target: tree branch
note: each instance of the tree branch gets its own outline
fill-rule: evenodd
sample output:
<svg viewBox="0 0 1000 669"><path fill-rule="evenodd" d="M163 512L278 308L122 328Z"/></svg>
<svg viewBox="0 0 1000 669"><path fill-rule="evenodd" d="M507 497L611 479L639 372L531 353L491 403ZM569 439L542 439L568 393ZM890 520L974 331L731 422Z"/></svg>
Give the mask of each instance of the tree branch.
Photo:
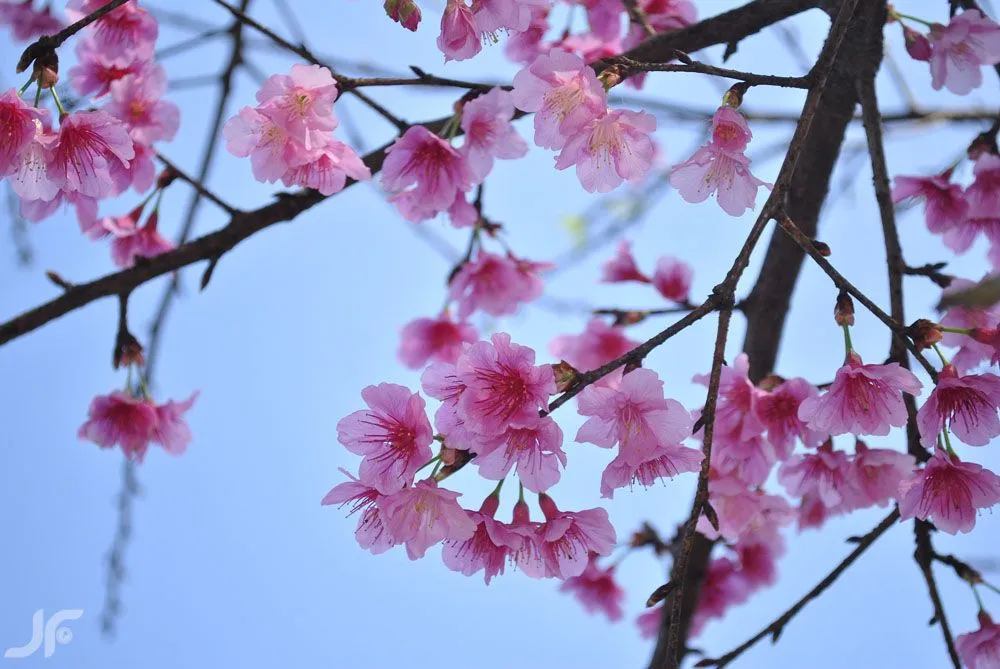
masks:
<svg viewBox="0 0 1000 669"><path fill-rule="evenodd" d="M53 52L67 40L81 30L124 4L130 0L112 0L54 35L43 35L34 42L26 47L19 59L16 69L18 73L25 71L37 59L45 54Z"/></svg>

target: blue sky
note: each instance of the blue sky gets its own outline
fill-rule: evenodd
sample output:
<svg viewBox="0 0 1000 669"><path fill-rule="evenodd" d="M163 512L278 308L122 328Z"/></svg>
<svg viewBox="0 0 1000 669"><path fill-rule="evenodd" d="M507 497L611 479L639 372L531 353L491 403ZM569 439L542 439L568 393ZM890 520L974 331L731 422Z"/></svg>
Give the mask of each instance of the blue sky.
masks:
<svg viewBox="0 0 1000 669"><path fill-rule="evenodd" d="M625 620L615 626L588 614L556 585L509 573L488 586L445 569L433 549L424 560L411 563L400 549L374 558L353 542L354 520L318 501L358 460L336 442L336 422L361 406L360 388L383 380L418 387L418 376L394 360L402 324L440 308L449 262L418 237L371 186L361 186L337 196L295 220L256 235L223 258L207 291L197 292L198 269L184 273L183 289L166 329L154 394L179 399L198 387L202 397L188 416L196 439L181 459L154 451L137 472L144 491L136 503L122 618L113 642L99 635L105 554L114 532L122 456L76 439L90 397L123 385L109 364L117 313L113 300L96 302L4 347L0 354L0 520L6 555L0 577L0 648L26 643L34 610L84 609L71 642L48 659L0 660L0 665L74 668L268 666L499 668L573 665L586 669L644 666L651 648L632 623L648 593L663 581L664 566L645 553L630 556L618 571L628 595ZM910 524L893 527L825 596L796 617L775 647L763 642L736 666L840 668L846 666L944 667L946 656L916 564ZM454 77L509 80L516 70L494 46L471 62L444 65L434 43L440 8L429 4L421 31L411 35L386 19L375 2L294 2L317 52L404 70L409 64ZM550 154L535 148L524 161L498 163L485 194L485 212L505 225L513 250L538 261L558 257L573 243L560 221L594 204L571 171L555 172ZM704 297L727 270L754 217L729 218L712 203L691 206L669 192L628 235L644 268L666 253L695 265L694 298ZM821 532L790 533L779 584L709 626L694 645L718 654L737 644L791 604L851 549L844 539L872 528L886 511L875 509L831 521ZM864 156L840 166L820 226L836 267L882 305L887 305L881 234ZM0 319L53 297L44 269L78 282L113 270L106 246L83 239L70 216L59 215L29 230L35 263L21 268L9 243L0 259ZM841 334L829 318L836 290L819 270L808 263L796 291L777 373L829 380L842 358ZM708 318L647 358L665 380L668 395L695 409L704 401L704 389L689 380L709 367L715 319ZM621 538L647 519L667 534L687 515L695 478L686 475L664 486L619 495L606 506ZM980 126L893 129L887 149L892 173L928 173L948 164ZM547 282L547 296L593 306L650 307L660 303L651 289L596 284L600 264L613 250L609 247ZM553 336L582 331L587 315L535 306L510 319L477 322L483 332L503 330L545 354ZM551 494L566 509L595 507L606 451L566 442L569 468ZM169 94L182 107L182 131L162 152L190 172L195 170L215 90L190 89ZM225 199L247 210L267 203L277 188L252 181L249 163L221 152L209 185ZM932 108L1000 104L996 76L966 99L931 90L925 64L906 62L898 30L888 40L922 105ZM644 95L711 109L721 91L706 76L650 75ZM742 69L802 75L772 32L749 38L728 65ZM371 93L410 122L445 113L455 94L391 89ZM935 536L939 549L972 560L995 559L1000 518L987 512L969 537ZM751 148L756 175L773 180L791 126L758 124ZM951 258L912 211L900 223L906 257L912 265ZM226 59L226 46L214 42L164 62L172 79L214 73ZM937 572L950 619L958 632L974 628L975 607L968 587L942 569ZM701 139L699 124L662 123L658 135L671 163L685 158ZM889 340L883 326L859 307L854 346L869 360L882 360ZM347 99L339 110L361 128L367 150L391 138L392 128ZM164 281L138 289L131 301L131 329L143 340ZM802 92L756 88L747 97L747 109L798 111ZM930 316L940 293L918 276L906 280L908 317ZM816 11L789 21L813 57L828 26L826 16ZM164 197L160 229L175 234L189 193L179 182ZM450 481L471 507L492 487L465 471ZM949 266L957 274L976 278L987 269L981 244ZM295 60L258 48L252 62L265 73L285 71ZM239 74L230 113L253 101L256 83ZM899 9L943 20L946 4L908 0ZM993 445L960 453L1000 471L1000 454ZM284 30L270 0L254 0L253 15ZM466 239L440 220L422 224L460 248ZM225 223L219 212L205 205L196 228L205 233ZM556 415L566 435L573 436L581 420L569 404ZM884 109L899 109L900 96L883 75L879 85ZM224 13L206 4L191 14L224 26ZM658 321L637 325L629 335L642 340L666 325ZM703 16L726 10L736 2L700 0ZM168 46L191 34L164 26L159 44ZM744 325L737 316L727 353L738 353ZM747 294L759 264L759 252L738 291ZM11 64L20 50L7 44L2 61ZM847 146L864 142L860 127L853 127ZM877 444L902 448L899 433ZM530 139L530 121L518 125Z"/></svg>

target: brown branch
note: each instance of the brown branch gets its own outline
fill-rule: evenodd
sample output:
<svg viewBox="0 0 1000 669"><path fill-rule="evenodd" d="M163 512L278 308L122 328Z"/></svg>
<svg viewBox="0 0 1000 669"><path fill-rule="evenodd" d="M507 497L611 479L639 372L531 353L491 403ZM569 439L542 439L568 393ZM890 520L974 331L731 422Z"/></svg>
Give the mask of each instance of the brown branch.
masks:
<svg viewBox="0 0 1000 669"><path fill-rule="evenodd" d="M657 33L650 23L646 14L638 5L637 0L622 0L622 4L626 10L631 22L636 25L640 26L643 30L647 37L654 37Z"/></svg>
<svg viewBox="0 0 1000 669"><path fill-rule="evenodd" d="M759 74L755 73L735 70L713 66L698 62L682 63L666 63L642 62L623 56L613 59L613 63L625 66L624 78L640 72L682 72L697 73L718 76L742 81L751 85L766 85L791 88L808 89L811 83L808 76L794 77Z"/></svg>
<svg viewBox="0 0 1000 669"><path fill-rule="evenodd" d="M111 0L111 1L53 35L43 35L23 50L16 67L16 72L23 72L42 56L52 53L68 39L87 26L123 5L130 0Z"/></svg>
<svg viewBox="0 0 1000 669"><path fill-rule="evenodd" d="M225 211L230 215L236 214L238 210L225 202L213 193L200 181L192 177L182 170L160 153L156 152L156 157L175 175L192 186L199 195L209 200Z"/></svg>
<svg viewBox="0 0 1000 669"><path fill-rule="evenodd" d="M772 636L772 642L776 641L790 620L811 601L817 598L834 583L841 574L852 564L881 536L899 519L899 509L895 509L874 528L859 540L854 550L832 570L812 589L787 610L750 639L718 658L706 658L696 663L694 667L725 667L748 649L767 636Z"/></svg>

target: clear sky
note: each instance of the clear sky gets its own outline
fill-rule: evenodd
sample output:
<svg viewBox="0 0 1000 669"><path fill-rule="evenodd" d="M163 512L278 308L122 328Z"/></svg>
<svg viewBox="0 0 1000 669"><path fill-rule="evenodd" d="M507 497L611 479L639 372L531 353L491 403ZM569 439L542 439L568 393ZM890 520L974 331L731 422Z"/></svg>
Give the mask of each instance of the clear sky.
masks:
<svg viewBox="0 0 1000 669"><path fill-rule="evenodd" d="M617 573L628 592L626 619L615 626L588 614L553 582L534 581L511 571L489 586L445 569L433 548L426 559L411 563L400 549L374 558L354 544L355 519L318 502L358 461L336 442L336 421L361 406L360 389L388 380L418 388L418 376L395 361L399 329L407 320L438 311L450 262L419 238L371 186L361 186L321 204L295 220L256 235L223 258L207 291L197 293L198 269L183 274L184 291L168 322L154 393L179 400L198 387L202 395L189 417L195 441L181 459L154 450L137 472L144 491L134 508L134 536L128 551L123 615L113 642L99 635L106 553L114 532L122 456L76 439L91 397L124 384L109 364L116 323L115 301L96 302L0 349L0 522L3 556L0 578L0 649L26 643L35 610L84 609L71 641L48 659L0 660L0 666L95 669L236 666L493 668L571 666L592 669L644 666L651 649L632 623L648 593L663 582L665 566L646 553L629 556ZM910 524L893 527L830 591L793 620L776 647L762 642L737 667L943 667L947 661L938 629L926 626L932 609L913 555ZM507 82L515 71L495 46L471 62L445 65L434 44L440 8L428 3L423 26L414 36L385 19L378 2L302 0L293 4L317 52L403 71L410 63L443 75ZM560 221L599 200L583 191L572 171L554 172L550 153L535 148L525 160L498 164L486 187L485 213L506 226L513 250L538 261L558 257L573 245ZM788 532L789 550L780 565L780 582L709 626L693 644L717 654L740 642L790 605L851 549L844 539L871 529L886 512L876 508L831 521L822 531ZM728 268L754 217L729 218L712 203L688 205L669 192L628 235L642 266L651 269L659 255L674 255L696 266L694 298L704 297ZM860 127L853 127L821 223L821 237L835 251L830 261L881 305L887 305L882 241ZM105 244L84 240L71 217L62 214L30 229L34 264L18 267L10 242L0 244L0 320L56 295L43 270L80 282L113 270ZM795 296L777 372L827 382L842 359L841 335L830 317L835 291L826 276L808 262ZM704 389L689 380L709 367L715 319L707 318L647 359L666 381L668 395L695 409L704 401ZM605 505L622 538L647 519L667 534L687 515L695 477L689 475L647 491L623 492ZM982 127L893 129L887 149L892 173L928 173L946 166ZM654 290L595 283L610 246L547 282L547 296L590 306L658 307ZM503 330L543 353L554 336L582 331L587 315L540 305L501 321L477 321L482 331ZM588 508L599 504L599 478L610 454L566 440L569 468L551 494L566 509ZM195 169L216 91L198 87L169 94L182 108L181 132L162 152L191 172ZM930 108L1000 104L996 76L965 99L931 90L926 65L906 61L897 29L888 38L920 104ZM209 184L227 200L249 210L266 203L277 188L252 181L249 163L222 152ZM650 75L644 95L710 109L720 101L716 83L695 74ZM730 67L793 75L804 73L771 30L743 42ZM934 536L938 548L978 563L997 558L1000 517L986 512L970 536ZM454 99L454 92L379 90L371 94L411 122L439 117ZM751 154L758 177L773 180L792 126L756 124ZM951 256L924 228L918 211L900 219L906 257L913 266ZM172 79L216 73L228 56L220 41L163 61ZM957 633L975 627L972 593L950 573L937 570L949 617ZM700 140L703 125L667 122L657 134L671 163L685 158ZM884 359L888 338L883 326L859 307L854 344L871 361ZM337 107L364 135L363 152L390 138L393 129L347 99ZM798 111L803 93L755 88L745 107L760 111ZM824 13L813 11L788 22L813 58L829 25ZM907 315L932 317L939 292L918 276L907 280ZM143 340L163 279L133 294L131 328ZM164 198L160 229L175 235L189 191L177 182ZM448 482L476 507L488 488L467 471ZM985 248L980 245L949 267L972 279L985 272ZM257 47L251 62L265 73L285 71L295 60ZM944 20L946 2L897 2L901 10ZM254 101L255 81L240 73L230 112ZM183 9L217 26L228 20L209 3L183 3ZM1000 471L998 444L960 453ZM253 16L285 30L270 0L254 0ZM884 74L879 80L884 109L901 109L901 98ZM433 220L422 224L460 248L466 235ZM570 405L556 415L569 438L581 422ZM197 225L202 234L225 222L206 204ZM702 16L736 5L728 0L697 0ZM176 43L192 33L164 25L160 46ZM635 327L630 336L643 340L666 324L652 321ZM736 317L727 356L739 351L744 323ZM746 295L759 265L759 253L739 289ZM13 64L19 49L6 44L0 62ZM878 443L903 448L900 433ZM9 230L8 214L0 210L0 229ZM986 599L1000 615L1000 598ZM518 125L530 140L530 121ZM125 212L109 202L103 212Z"/></svg>

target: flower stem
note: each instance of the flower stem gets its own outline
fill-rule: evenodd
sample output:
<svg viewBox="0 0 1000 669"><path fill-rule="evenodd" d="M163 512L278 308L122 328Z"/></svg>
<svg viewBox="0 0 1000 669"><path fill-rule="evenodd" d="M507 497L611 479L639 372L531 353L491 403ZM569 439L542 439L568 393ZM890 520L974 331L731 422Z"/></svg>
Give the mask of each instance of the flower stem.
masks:
<svg viewBox="0 0 1000 669"><path fill-rule="evenodd" d="M19 89L18 93L19 97L23 95L29 87L34 80L35 79L31 78Z"/></svg>
<svg viewBox="0 0 1000 669"><path fill-rule="evenodd" d="M55 87L52 87L49 89L52 95L61 116L68 114L63 106L59 97L56 91Z"/></svg>
<svg viewBox="0 0 1000 669"><path fill-rule="evenodd" d="M971 330L966 328L953 328L941 326L939 324L938 328L940 331L945 332L960 334L969 335L971 332Z"/></svg>
<svg viewBox="0 0 1000 669"><path fill-rule="evenodd" d="M37 108L40 102L42 91L40 83L37 88L33 106Z"/></svg>
<svg viewBox="0 0 1000 669"><path fill-rule="evenodd" d="M844 323L843 327L845 348L846 350L845 355L849 355L854 350L853 347L848 325Z"/></svg>
<svg viewBox="0 0 1000 669"><path fill-rule="evenodd" d="M978 607L980 611L984 611L985 609L983 602L975 584L970 584L977 603Z"/></svg>
<svg viewBox="0 0 1000 669"><path fill-rule="evenodd" d="M932 23L914 16L900 13L893 10L892 14L897 20L906 19L914 21L924 25L928 27L933 27L934 24Z"/></svg>
<svg viewBox="0 0 1000 669"><path fill-rule="evenodd" d="M950 364L949 360L946 358L937 344L934 344L933 347L938 356L941 361L943 366L949 366Z"/></svg>
<svg viewBox="0 0 1000 669"><path fill-rule="evenodd" d="M942 434L946 451L952 456L956 456L956 454L952 447L950 442L949 431L946 425L942 431Z"/></svg>
<svg viewBox="0 0 1000 669"><path fill-rule="evenodd" d="M982 586L983 585L997 594L1000 594L1000 588L999 588L991 583L986 581L981 581Z"/></svg>
<svg viewBox="0 0 1000 669"><path fill-rule="evenodd" d="M502 487L505 482L505 478L504 478L499 481L491 494L494 495L499 495L500 492Z"/></svg>
<svg viewBox="0 0 1000 669"><path fill-rule="evenodd" d="M522 503L525 501L524 498L524 488L523 483L519 482L519 497L518 501Z"/></svg>

